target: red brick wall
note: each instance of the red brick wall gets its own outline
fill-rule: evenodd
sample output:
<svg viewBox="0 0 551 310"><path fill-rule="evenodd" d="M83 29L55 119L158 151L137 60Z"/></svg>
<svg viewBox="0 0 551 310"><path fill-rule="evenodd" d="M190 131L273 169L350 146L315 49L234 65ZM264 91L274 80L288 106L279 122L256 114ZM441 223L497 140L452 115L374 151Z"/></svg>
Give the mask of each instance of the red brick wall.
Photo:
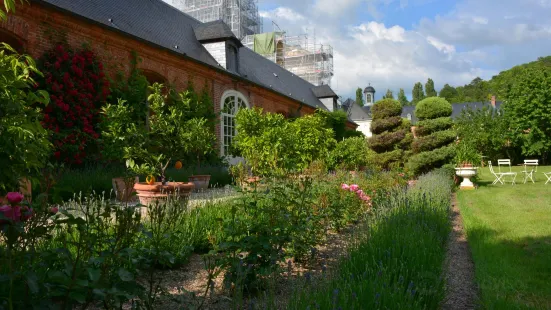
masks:
<svg viewBox="0 0 551 310"><path fill-rule="evenodd" d="M220 110L221 97L224 91L232 89L239 91L247 98L251 106L261 107L268 112L290 113L300 108L299 103L274 92L237 79L208 67L126 36L80 19L40 5L33 3L18 7L15 15L10 15L8 21L1 24L0 28L16 36L18 40L22 42L26 53L38 59L44 52L52 48L55 43L66 42L72 47L77 48L85 44L95 51L104 65L108 74L112 75L121 71L129 74L133 51L137 53L140 59L139 68L159 74L165 78L167 82L180 90L185 88L191 79L197 91L207 86L214 101L216 113ZM301 114L313 113L314 109L305 105L300 110ZM218 137L220 131L218 127L216 133Z"/></svg>

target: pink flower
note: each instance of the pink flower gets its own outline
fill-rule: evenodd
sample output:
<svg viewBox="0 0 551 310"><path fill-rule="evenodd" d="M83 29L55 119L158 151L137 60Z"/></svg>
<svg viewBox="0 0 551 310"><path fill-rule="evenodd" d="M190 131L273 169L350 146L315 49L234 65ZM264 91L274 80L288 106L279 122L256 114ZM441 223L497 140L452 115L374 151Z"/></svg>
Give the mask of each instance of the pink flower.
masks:
<svg viewBox="0 0 551 310"><path fill-rule="evenodd" d="M3 213L4 217L17 222L20 220L21 214L21 207L19 206L14 206L14 207L7 205L3 205L5 206L0 207L0 212Z"/></svg>
<svg viewBox="0 0 551 310"><path fill-rule="evenodd" d="M347 184L342 183L344 184L341 185L341 189L345 190L349 190L350 188L351 187Z"/></svg>
<svg viewBox="0 0 551 310"><path fill-rule="evenodd" d="M59 209L58 207L51 207L49 210L50 213L54 214L58 213Z"/></svg>
<svg viewBox="0 0 551 310"><path fill-rule="evenodd" d="M360 199L367 202L371 200L371 197L367 195L363 195L359 198L362 198Z"/></svg>
<svg viewBox="0 0 551 310"><path fill-rule="evenodd" d="M15 192L9 192L6 196L6 197L10 204L14 205L20 203L24 198L24 197L21 193Z"/></svg>
<svg viewBox="0 0 551 310"><path fill-rule="evenodd" d="M351 186L350 184L349 190L353 192L357 192L360 189L358 185L356 184L352 184Z"/></svg>
<svg viewBox="0 0 551 310"><path fill-rule="evenodd" d="M364 191L363 190L359 190L355 193L359 196L357 197L362 197L364 195Z"/></svg>

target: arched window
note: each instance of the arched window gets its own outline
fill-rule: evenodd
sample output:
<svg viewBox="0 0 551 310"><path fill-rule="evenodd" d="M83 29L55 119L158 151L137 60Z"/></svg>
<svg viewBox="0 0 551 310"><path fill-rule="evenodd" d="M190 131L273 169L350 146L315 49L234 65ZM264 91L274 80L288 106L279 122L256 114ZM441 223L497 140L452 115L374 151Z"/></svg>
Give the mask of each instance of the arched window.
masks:
<svg viewBox="0 0 551 310"><path fill-rule="evenodd" d="M366 103L372 103L372 95L371 93L367 93L366 96Z"/></svg>
<svg viewBox="0 0 551 310"><path fill-rule="evenodd" d="M230 90L231 91L226 91L222 97L221 106L221 155L226 156L231 155L230 148L233 139L236 135L236 126L235 117L240 108L249 108L248 103L244 96L240 93L236 91Z"/></svg>

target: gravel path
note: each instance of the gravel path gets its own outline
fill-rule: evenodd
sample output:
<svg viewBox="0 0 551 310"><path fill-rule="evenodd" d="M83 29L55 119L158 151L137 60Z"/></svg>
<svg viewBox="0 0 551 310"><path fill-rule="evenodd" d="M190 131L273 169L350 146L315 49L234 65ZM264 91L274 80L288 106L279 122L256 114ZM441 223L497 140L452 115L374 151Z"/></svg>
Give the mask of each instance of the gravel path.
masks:
<svg viewBox="0 0 551 310"><path fill-rule="evenodd" d="M455 195L455 193L452 199L451 217L452 227L448 248L446 262L446 288L447 294L442 309L448 310L463 309L475 309L477 304L478 296L478 289L475 282L474 265L463 224L462 219Z"/></svg>

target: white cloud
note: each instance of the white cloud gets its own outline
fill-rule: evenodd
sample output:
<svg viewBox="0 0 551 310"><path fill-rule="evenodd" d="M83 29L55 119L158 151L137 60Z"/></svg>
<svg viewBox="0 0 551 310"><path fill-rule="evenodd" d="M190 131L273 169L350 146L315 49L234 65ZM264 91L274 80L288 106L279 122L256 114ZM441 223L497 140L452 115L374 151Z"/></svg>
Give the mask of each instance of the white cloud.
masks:
<svg viewBox="0 0 551 310"><path fill-rule="evenodd" d="M427 39L428 42L439 50L445 53L450 54L455 52L456 50L454 46L452 45L447 44L431 36L428 36Z"/></svg>
<svg viewBox="0 0 551 310"><path fill-rule="evenodd" d="M304 20L305 18L304 16L288 7L279 7L271 11L260 11L259 14L262 18L266 18L274 20L285 20L295 22Z"/></svg>

